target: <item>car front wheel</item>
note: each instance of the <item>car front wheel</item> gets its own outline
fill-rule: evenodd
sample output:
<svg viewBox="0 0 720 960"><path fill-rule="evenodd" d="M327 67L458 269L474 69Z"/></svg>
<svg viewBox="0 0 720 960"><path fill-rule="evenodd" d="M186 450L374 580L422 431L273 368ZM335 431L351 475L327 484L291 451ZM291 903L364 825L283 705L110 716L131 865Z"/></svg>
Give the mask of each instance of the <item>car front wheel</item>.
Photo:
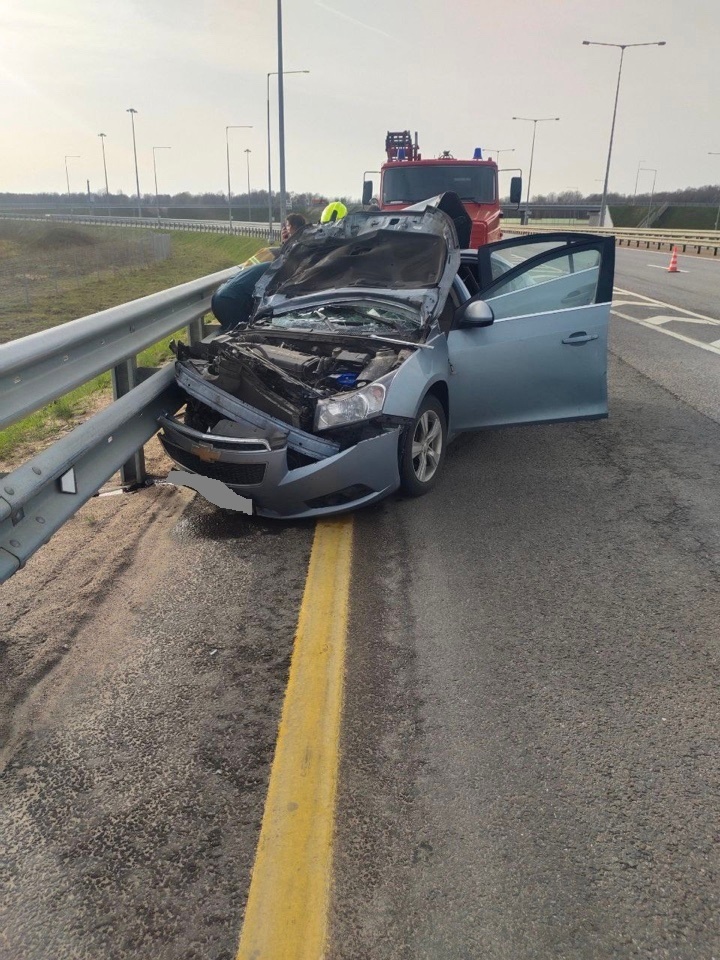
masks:
<svg viewBox="0 0 720 960"><path fill-rule="evenodd" d="M427 395L414 422L405 435L400 455L400 467L401 489L407 496L421 496L430 491L435 484L445 457L447 425L444 409L436 397Z"/></svg>

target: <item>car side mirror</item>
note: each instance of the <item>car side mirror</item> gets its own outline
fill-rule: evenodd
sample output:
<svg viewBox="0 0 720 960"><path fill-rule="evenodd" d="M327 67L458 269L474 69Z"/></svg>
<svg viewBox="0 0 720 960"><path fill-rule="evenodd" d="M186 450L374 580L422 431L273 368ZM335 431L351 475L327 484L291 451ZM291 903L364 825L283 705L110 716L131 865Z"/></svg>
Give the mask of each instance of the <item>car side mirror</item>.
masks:
<svg viewBox="0 0 720 960"><path fill-rule="evenodd" d="M363 207L369 205L371 201L373 192L373 180L366 180L363 184L362 203Z"/></svg>
<svg viewBox="0 0 720 960"><path fill-rule="evenodd" d="M517 206L521 203L522 191L522 177L511 177L510 194L510 203Z"/></svg>
<svg viewBox="0 0 720 960"><path fill-rule="evenodd" d="M471 300L460 306L455 313L455 324L460 327L485 327L491 325L494 321L494 314L492 309L484 300Z"/></svg>

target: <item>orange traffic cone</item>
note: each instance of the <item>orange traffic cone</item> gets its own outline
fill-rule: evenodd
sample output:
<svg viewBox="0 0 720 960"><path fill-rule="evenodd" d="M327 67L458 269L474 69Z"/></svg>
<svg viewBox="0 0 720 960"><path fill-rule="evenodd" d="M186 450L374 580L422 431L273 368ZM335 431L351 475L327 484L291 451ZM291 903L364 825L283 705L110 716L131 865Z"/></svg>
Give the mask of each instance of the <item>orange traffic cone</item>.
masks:
<svg viewBox="0 0 720 960"><path fill-rule="evenodd" d="M672 273L679 272L678 261L677 247L675 245L673 249L669 266L668 265L667 271Z"/></svg>

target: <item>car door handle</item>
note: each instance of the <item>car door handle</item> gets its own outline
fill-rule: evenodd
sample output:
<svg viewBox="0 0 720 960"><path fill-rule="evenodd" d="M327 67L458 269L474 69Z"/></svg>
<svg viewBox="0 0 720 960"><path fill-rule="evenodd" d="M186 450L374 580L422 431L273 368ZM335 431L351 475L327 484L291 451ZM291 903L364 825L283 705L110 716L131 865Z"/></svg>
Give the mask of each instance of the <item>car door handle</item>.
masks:
<svg viewBox="0 0 720 960"><path fill-rule="evenodd" d="M574 345L578 345L593 341L598 339L598 335L588 335L585 331L581 331L572 334L562 340L562 344Z"/></svg>

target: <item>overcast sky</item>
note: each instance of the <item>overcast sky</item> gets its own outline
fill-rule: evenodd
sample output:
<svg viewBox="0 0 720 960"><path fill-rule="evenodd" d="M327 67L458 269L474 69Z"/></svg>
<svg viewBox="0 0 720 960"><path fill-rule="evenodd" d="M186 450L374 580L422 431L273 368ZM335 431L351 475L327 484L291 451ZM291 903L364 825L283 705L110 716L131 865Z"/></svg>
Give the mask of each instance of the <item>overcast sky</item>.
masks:
<svg viewBox="0 0 720 960"><path fill-rule="evenodd" d="M629 50L625 57L610 189L633 192L638 165L657 168L657 190L720 182L720 158L707 155L720 149L720 0L284 0L285 70L308 69L311 74L286 77L287 189L360 196L363 171L380 167L387 129L417 129L423 154L431 158L447 148L457 157L470 157L475 146L516 149L502 156L502 165L528 168L532 125L512 120L513 115L529 117L560 116L560 122L538 124L532 193L577 189L586 193L600 188L605 165L619 55L616 49L582 46L582 39L626 43L667 40L667 46ZM104 189L100 132L105 132L110 192L135 192L130 118L125 109L135 107L141 192L153 192L152 146L170 146L157 154L159 192L226 192L225 126L251 123L253 130L230 130L233 193L245 192L245 148L250 148L251 187L267 187L266 73L277 69L275 0L0 0L0 120L3 132L0 191L66 191L64 155L80 154L69 161L72 190ZM272 79L274 184L277 188L276 80ZM639 190L650 188L652 174L642 173Z"/></svg>

